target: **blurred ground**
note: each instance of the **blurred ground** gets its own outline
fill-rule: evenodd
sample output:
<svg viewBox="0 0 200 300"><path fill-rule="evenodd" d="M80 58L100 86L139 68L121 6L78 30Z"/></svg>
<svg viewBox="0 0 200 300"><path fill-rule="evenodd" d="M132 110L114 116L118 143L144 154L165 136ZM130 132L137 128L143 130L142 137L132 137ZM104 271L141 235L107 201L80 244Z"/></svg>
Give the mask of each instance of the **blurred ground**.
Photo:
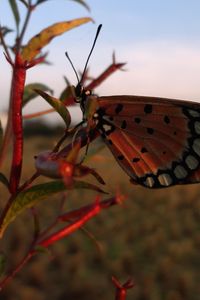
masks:
<svg viewBox="0 0 200 300"><path fill-rule="evenodd" d="M200 292L200 185L194 185L158 190L150 190L131 185L128 178L117 164L108 150L104 148L88 160L87 164L96 168L103 177L107 184L106 189L112 195L119 191L127 196L127 200L120 206L114 207L104 212L86 224L86 229L94 236L95 241L81 230L52 246L49 254L42 253L33 259L5 289L0 295L0 299L7 300L75 300L114 300L114 290L110 279L113 274L123 282L130 277L134 279L136 285L129 293L128 299L139 300L200 300ZM30 241L33 228L32 220L28 211L8 227L1 248L6 254L8 266L13 266L20 260ZM43 137L27 137L25 145L25 157L23 173L24 180L34 171L33 156L43 150L50 149L57 138ZM81 191L74 191L67 194L66 209L76 208L87 203L91 203L95 196L95 192ZM58 208L59 202L59 196L47 200L37 208L40 213L42 225L50 223ZM1 185L1 206L4 199L5 192ZM91 152L95 148L98 143L94 142L90 147Z"/></svg>

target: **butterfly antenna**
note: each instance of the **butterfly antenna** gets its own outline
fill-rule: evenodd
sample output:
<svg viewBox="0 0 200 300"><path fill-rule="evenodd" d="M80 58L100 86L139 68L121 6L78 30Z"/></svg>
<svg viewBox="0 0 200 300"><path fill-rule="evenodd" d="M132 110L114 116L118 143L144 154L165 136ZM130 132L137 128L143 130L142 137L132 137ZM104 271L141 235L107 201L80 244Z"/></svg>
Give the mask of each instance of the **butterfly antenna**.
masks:
<svg viewBox="0 0 200 300"><path fill-rule="evenodd" d="M74 72L76 76L78 83L79 84L80 84L80 80L79 79L78 74L70 58L68 52L65 52L65 54Z"/></svg>
<svg viewBox="0 0 200 300"><path fill-rule="evenodd" d="M84 68L80 82L81 83L84 77L88 64L90 58L96 43L97 39L102 27L102 24L100 24L97 29L97 30L94 41L89 54Z"/></svg>

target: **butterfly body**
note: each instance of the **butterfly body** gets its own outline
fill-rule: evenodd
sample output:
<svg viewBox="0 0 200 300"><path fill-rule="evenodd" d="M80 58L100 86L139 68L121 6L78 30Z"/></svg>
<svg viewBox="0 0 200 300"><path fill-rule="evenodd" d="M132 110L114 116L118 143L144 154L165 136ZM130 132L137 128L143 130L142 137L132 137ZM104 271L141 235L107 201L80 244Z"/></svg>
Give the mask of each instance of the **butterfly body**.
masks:
<svg viewBox="0 0 200 300"><path fill-rule="evenodd" d="M200 182L200 103L162 98L139 96L127 96L129 95L99 97L90 95L92 94L87 92L88 96L80 97L84 121L86 121L88 129L96 129L100 133L108 147L111 151L119 164L130 177L132 182L136 183L149 188L161 188L179 184L193 183Z"/></svg>

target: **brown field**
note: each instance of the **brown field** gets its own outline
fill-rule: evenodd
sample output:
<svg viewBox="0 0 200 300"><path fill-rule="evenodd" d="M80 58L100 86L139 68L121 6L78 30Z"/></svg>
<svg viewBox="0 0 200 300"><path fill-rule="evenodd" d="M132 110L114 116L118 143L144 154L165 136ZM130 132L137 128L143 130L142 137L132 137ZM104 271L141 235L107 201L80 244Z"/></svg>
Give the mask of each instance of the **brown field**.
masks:
<svg viewBox="0 0 200 300"><path fill-rule="evenodd" d="M183 186L160 190L150 190L131 185L127 176L119 167L107 149L103 148L88 160L87 164L96 168L107 183L105 188L112 196L118 191L126 195L127 199L122 205L110 208L86 224L85 229L93 235L93 239L84 231L80 230L51 247L49 254L41 253L32 259L0 295L0 299L7 300L25 300L29 299L40 300L48 299L53 300L114 300L114 291L110 276L114 275L123 282L130 277L134 279L135 287L129 291L127 300L200 300L200 185ZM8 267L15 265L22 257L28 246L32 234L33 226L30 212L26 211L20 218L10 225L2 242L1 250L6 253ZM27 138L25 146L26 157L24 162L23 179L27 178L34 170L33 161L33 155L52 147L53 139L43 138ZM66 211L92 202L96 193L85 191L72 191L66 194ZM47 200L37 207L40 214L41 226L50 224L58 208L60 196ZM3 203L5 191L1 186L1 203ZM95 145L95 141L90 147L91 152ZM84 180L90 180L89 176Z"/></svg>

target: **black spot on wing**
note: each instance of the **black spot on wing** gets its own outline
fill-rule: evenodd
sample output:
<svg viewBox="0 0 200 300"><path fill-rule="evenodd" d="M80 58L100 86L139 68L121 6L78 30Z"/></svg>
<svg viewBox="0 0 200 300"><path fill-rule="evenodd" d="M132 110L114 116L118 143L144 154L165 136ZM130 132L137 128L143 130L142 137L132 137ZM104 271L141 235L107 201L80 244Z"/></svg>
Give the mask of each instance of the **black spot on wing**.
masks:
<svg viewBox="0 0 200 300"><path fill-rule="evenodd" d="M144 147L141 148L141 153L147 153L149 151Z"/></svg>
<svg viewBox="0 0 200 300"><path fill-rule="evenodd" d="M170 122L170 118L166 115L164 118L164 122L167 124L171 123Z"/></svg>
<svg viewBox="0 0 200 300"><path fill-rule="evenodd" d="M123 105L122 104L118 104L115 109L115 113L118 114L123 110Z"/></svg>
<svg viewBox="0 0 200 300"><path fill-rule="evenodd" d="M151 104L146 104L144 107L144 111L147 115L148 114L152 113L153 108Z"/></svg>
<svg viewBox="0 0 200 300"><path fill-rule="evenodd" d="M154 129L152 128L147 128L147 133L151 135L154 133Z"/></svg>
<svg viewBox="0 0 200 300"><path fill-rule="evenodd" d="M120 160L123 160L124 158L124 156L123 155L119 155L117 158Z"/></svg>
<svg viewBox="0 0 200 300"><path fill-rule="evenodd" d="M136 157L132 159L132 162L135 163L139 162L140 160L141 159Z"/></svg>
<svg viewBox="0 0 200 300"><path fill-rule="evenodd" d="M141 122L141 118L137 117L134 118L135 123L139 124Z"/></svg>
<svg viewBox="0 0 200 300"><path fill-rule="evenodd" d="M121 124L121 128L124 129L127 127L127 123L126 120L123 120Z"/></svg>

